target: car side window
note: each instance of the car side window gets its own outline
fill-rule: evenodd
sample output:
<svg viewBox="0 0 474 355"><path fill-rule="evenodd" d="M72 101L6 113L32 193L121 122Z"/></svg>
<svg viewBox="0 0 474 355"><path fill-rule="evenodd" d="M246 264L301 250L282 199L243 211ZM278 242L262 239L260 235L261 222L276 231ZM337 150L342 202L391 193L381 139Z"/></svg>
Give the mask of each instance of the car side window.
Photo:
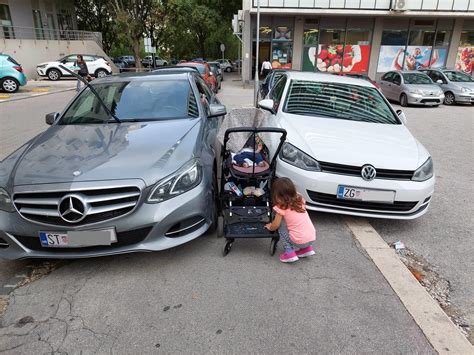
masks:
<svg viewBox="0 0 474 355"><path fill-rule="evenodd" d="M75 62L77 60L77 56L73 55L66 57L65 60L67 62Z"/></svg>
<svg viewBox="0 0 474 355"><path fill-rule="evenodd" d="M95 61L98 58L94 58L93 56L84 55L83 57L84 61L89 62Z"/></svg>
<svg viewBox="0 0 474 355"><path fill-rule="evenodd" d="M401 83L401 78L399 74L397 73L396 72L393 76L392 82L397 85L400 85Z"/></svg>
<svg viewBox="0 0 474 355"><path fill-rule="evenodd" d="M383 81L392 82L393 73L391 72L387 73L382 77L382 79Z"/></svg>
<svg viewBox="0 0 474 355"><path fill-rule="evenodd" d="M440 80L444 83L446 83L446 81L442 74L438 72L434 71L430 71L431 75L429 74L428 74L433 81L434 82L436 83L439 79Z"/></svg>
<svg viewBox="0 0 474 355"><path fill-rule="evenodd" d="M275 111L279 109L278 108L280 104L283 92L286 85L287 80L287 76L282 76L275 85L272 90L269 97L274 101L274 107Z"/></svg>
<svg viewBox="0 0 474 355"><path fill-rule="evenodd" d="M212 98L212 94L208 86L205 82L200 76L196 75L195 77L196 83L198 89L201 102L202 105L205 109L208 115L210 112L209 105L211 104Z"/></svg>

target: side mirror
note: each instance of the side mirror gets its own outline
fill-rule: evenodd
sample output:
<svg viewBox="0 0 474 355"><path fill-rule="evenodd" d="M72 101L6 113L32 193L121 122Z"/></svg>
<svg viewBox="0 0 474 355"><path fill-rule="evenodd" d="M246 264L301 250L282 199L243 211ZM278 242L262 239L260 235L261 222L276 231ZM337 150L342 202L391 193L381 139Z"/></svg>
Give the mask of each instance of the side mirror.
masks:
<svg viewBox="0 0 474 355"><path fill-rule="evenodd" d="M276 114L274 107L274 101L271 99L263 99L265 100L261 100L258 104L258 107L264 110L271 112L272 114Z"/></svg>
<svg viewBox="0 0 474 355"><path fill-rule="evenodd" d="M45 121L47 125L53 125L55 121L56 121L59 116L59 113L55 112L51 113L50 113L45 116Z"/></svg>
<svg viewBox="0 0 474 355"><path fill-rule="evenodd" d="M209 72L209 75L212 76L214 75L213 72Z"/></svg>
<svg viewBox="0 0 474 355"><path fill-rule="evenodd" d="M211 104L209 107L209 112L208 117L211 118L217 117L224 116L227 114L226 108L224 105L218 104Z"/></svg>
<svg viewBox="0 0 474 355"><path fill-rule="evenodd" d="M403 111L401 110L397 110L396 112L398 116L404 125L408 124L407 123L407 119Z"/></svg>
<svg viewBox="0 0 474 355"><path fill-rule="evenodd" d="M439 79L435 82L438 84L443 84L443 81L440 79Z"/></svg>

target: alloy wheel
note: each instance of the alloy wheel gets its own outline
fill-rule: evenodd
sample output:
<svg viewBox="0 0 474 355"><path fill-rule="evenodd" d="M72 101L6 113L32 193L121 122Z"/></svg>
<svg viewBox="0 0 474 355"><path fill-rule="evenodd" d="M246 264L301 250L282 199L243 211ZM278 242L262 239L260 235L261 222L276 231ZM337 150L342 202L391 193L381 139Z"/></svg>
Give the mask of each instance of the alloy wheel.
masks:
<svg viewBox="0 0 474 355"><path fill-rule="evenodd" d="M58 71L54 69L53 69L48 72L48 78L53 81L55 81L59 79L60 75Z"/></svg>
<svg viewBox="0 0 474 355"><path fill-rule="evenodd" d="M96 77L99 78L101 78L107 76L107 75L106 71L102 70L98 70L96 73Z"/></svg>
<svg viewBox="0 0 474 355"><path fill-rule="evenodd" d="M455 100L455 96L451 92L447 92L445 95L444 104L449 105L450 105L454 104Z"/></svg>

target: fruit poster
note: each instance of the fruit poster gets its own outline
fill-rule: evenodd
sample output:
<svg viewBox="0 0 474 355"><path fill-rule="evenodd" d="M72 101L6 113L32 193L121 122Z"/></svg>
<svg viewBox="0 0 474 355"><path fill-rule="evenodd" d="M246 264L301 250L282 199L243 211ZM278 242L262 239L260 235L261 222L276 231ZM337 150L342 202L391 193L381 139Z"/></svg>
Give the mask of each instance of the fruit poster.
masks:
<svg viewBox="0 0 474 355"><path fill-rule="evenodd" d="M309 47L304 54L303 70L310 70L312 65L313 69L316 66L318 70L323 72L338 73L361 72L367 72L370 55L370 45L347 45L340 44L336 45L320 45L317 47Z"/></svg>
<svg viewBox="0 0 474 355"><path fill-rule="evenodd" d="M474 69L474 47L459 47L458 50L455 67L456 70L459 70L469 74L473 73Z"/></svg>

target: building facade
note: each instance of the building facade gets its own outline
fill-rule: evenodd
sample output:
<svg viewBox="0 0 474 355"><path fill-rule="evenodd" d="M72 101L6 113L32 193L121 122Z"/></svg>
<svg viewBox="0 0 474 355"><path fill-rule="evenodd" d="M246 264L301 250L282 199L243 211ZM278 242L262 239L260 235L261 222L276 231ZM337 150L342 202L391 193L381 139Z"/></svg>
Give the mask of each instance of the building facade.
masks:
<svg viewBox="0 0 474 355"><path fill-rule="evenodd" d="M263 60L270 60L274 68L280 67L305 71L317 71L337 73L362 73L378 79L385 71L397 69L415 70L427 67L446 67L455 68L474 75L474 0L260 0L260 16L259 69ZM243 62L242 79L247 81L254 77L257 28L256 24L257 0L244 0L241 14L243 47Z"/></svg>

